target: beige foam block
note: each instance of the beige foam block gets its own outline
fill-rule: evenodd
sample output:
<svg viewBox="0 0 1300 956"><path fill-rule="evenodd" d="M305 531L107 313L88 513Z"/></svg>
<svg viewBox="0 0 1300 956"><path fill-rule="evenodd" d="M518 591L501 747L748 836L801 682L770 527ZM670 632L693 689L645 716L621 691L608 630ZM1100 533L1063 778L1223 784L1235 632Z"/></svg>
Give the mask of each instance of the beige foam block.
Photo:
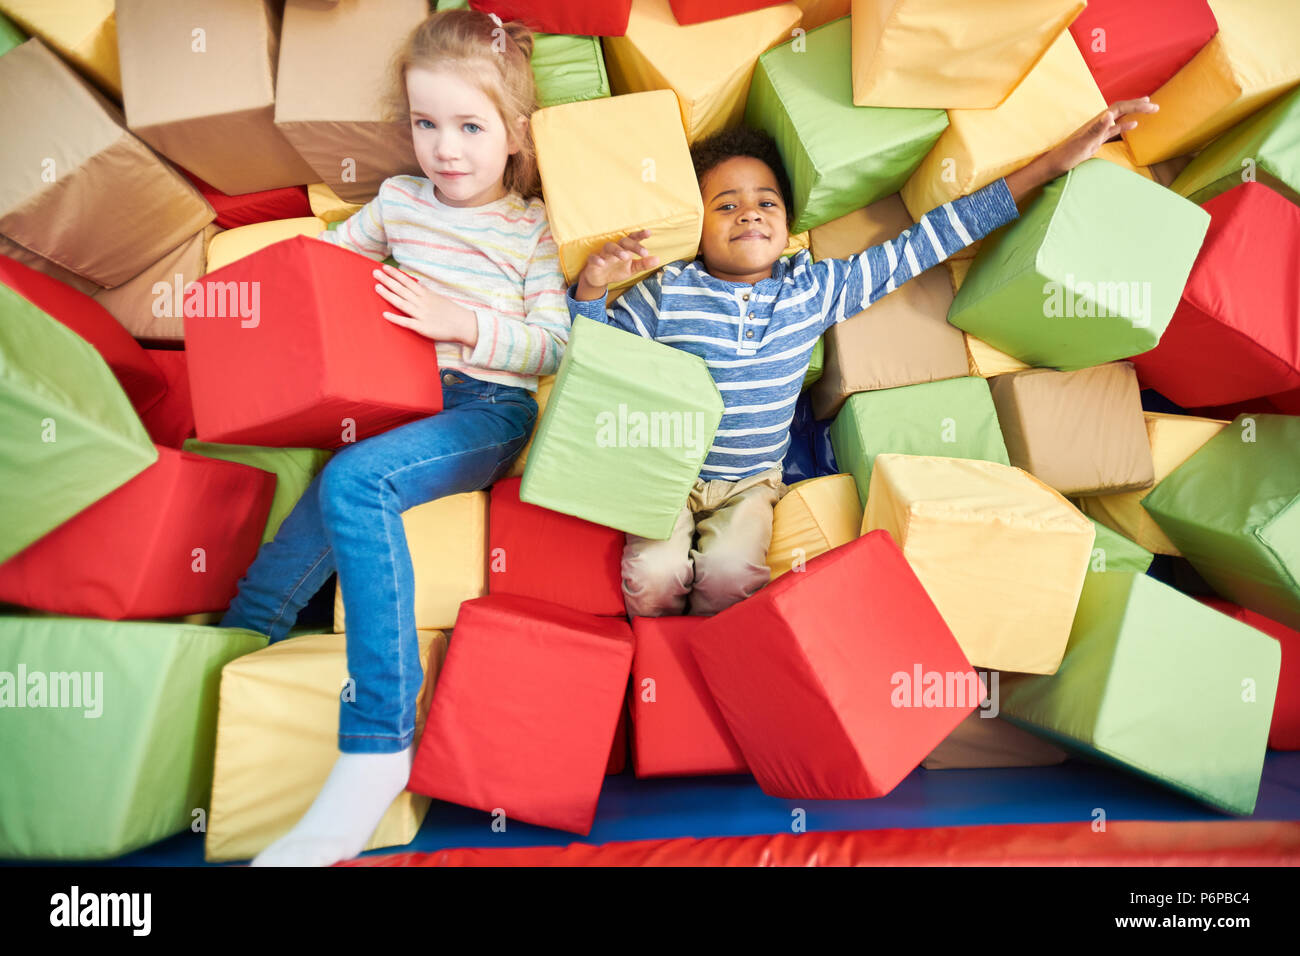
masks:
<svg viewBox="0 0 1300 956"><path fill-rule="evenodd" d="M616 95L661 90L672 90L680 105L681 119L688 141L692 143L714 132L738 126L742 120L754 67L761 53L792 38L803 13L793 2L686 26L678 25L667 0L633 0L625 35L603 38L605 64L612 90Z"/></svg>
<svg viewBox="0 0 1300 956"><path fill-rule="evenodd" d="M1151 95L1151 100L1160 106L1159 112L1142 115L1138 127L1123 134L1137 162L1147 166L1193 151L1300 83L1300 56L1296 55L1300 37L1300 5L1292 0L1209 0L1218 25L1218 33L1168 81Z"/></svg>
<svg viewBox="0 0 1300 956"><path fill-rule="evenodd" d="M92 296L103 306L136 338L158 341L181 341L184 337L184 291L187 285L203 276L207 267L207 248L215 236L225 231L213 223L191 237L140 274L111 290L98 290Z"/></svg>
<svg viewBox="0 0 1300 956"><path fill-rule="evenodd" d="M102 91L120 103L122 94L114 0L0 0L0 11L29 35L38 37Z"/></svg>
<svg viewBox="0 0 1300 956"><path fill-rule="evenodd" d="M342 199L325 183L316 183L308 185L308 194L309 204L313 215L328 223L348 219L362 208L363 203L351 203Z"/></svg>
<svg viewBox="0 0 1300 956"><path fill-rule="evenodd" d="M921 766L928 770L1044 766L1062 763L1068 756L1065 751L997 717L983 716L984 711L977 709L965 718L922 762Z"/></svg>
<svg viewBox="0 0 1300 956"><path fill-rule="evenodd" d="M536 392L534 396L538 406L538 413L529 440L512 465L507 477L521 477L524 472L528 454L540 424L555 381L555 375L547 375L539 378Z"/></svg>
<svg viewBox="0 0 1300 956"><path fill-rule="evenodd" d="M859 106L959 109L990 109L1002 104L1062 35L1069 39L1067 27L1086 7L1084 0L1017 0L1013 3L973 0L853 0L853 102Z"/></svg>
<svg viewBox="0 0 1300 956"><path fill-rule="evenodd" d="M365 203L375 196L384 178L400 174L423 175L413 149L409 116L385 119L385 86L390 78L391 62L411 33L428 16L429 0L343 0L327 5L315 0L286 0L281 31L274 116L275 124L300 155L339 196L352 203Z"/></svg>
<svg viewBox="0 0 1300 956"><path fill-rule="evenodd" d="M997 108L977 110L949 109L949 126L901 190L902 200L914 219L945 202L970 193L1018 169L1057 144L1108 107L1068 31L1058 37L1028 75Z"/></svg>
<svg viewBox="0 0 1300 956"><path fill-rule="evenodd" d="M1154 181L1168 188L1178 176L1191 162L1195 157L1197 153L1190 153L1158 162L1147 167Z"/></svg>
<svg viewBox="0 0 1300 956"><path fill-rule="evenodd" d="M915 384L967 375L967 365L962 333L946 321L953 295L942 271L932 267L872 304L869 308L826 331L823 376L811 388L814 413L819 420L833 417L850 395L857 392ZM893 239L915 224L896 194L815 228L810 233L814 259L845 259L867 248Z"/></svg>
<svg viewBox="0 0 1300 956"><path fill-rule="evenodd" d="M160 153L225 193L233 195L314 182L321 178L299 155L274 123L279 20L278 5L271 0L117 0L118 41L127 125Z"/></svg>
<svg viewBox="0 0 1300 956"><path fill-rule="evenodd" d="M1028 369L994 377L989 384L1011 464L1026 470L1066 496L1116 493L1150 488L1155 478L1135 371L1131 362L1118 361L1068 372L1042 368Z"/></svg>
<svg viewBox="0 0 1300 956"><path fill-rule="evenodd" d="M454 626L461 602L486 595L488 492L476 491L436 499L403 512L402 519L415 578L415 619L417 628L448 629ZM342 586L336 590L334 629L338 633L347 630Z"/></svg>
<svg viewBox="0 0 1300 956"><path fill-rule="evenodd" d="M695 257L699 247L704 210L674 93L660 90L563 104L536 111L531 120L550 228L558 246L562 270L569 284L576 280L591 253L640 229L652 230L644 245L662 264ZM629 287L654 270L647 270L631 276L617 287Z"/></svg>
<svg viewBox="0 0 1300 956"><path fill-rule="evenodd" d="M213 236L207 246L206 259L206 273L211 273L235 261L275 243L298 236L317 237L327 229L327 222L315 216L260 222L225 230Z"/></svg>
<svg viewBox="0 0 1300 956"><path fill-rule="evenodd" d="M5 118L5 135L0 137L0 234L56 266L110 289L133 277L212 221L216 214L200 192L124 127L120 110L52 53L40 40L33 37L0 57L0 115Z"/></svg>
<svg viewBox="0 0 1300 956"><path fill-rule="evenodd" d="M988 378L1024 369L1031 368L1027 364L975 337L967 333L964 335L968 364L968 371L971 376Z"/></svg>
<svg viewBox="0 0 1300 956"><path fill-rule="evenodd" d="M831 21L850 14L852 4L852 0L794 0L795 4L800 8L802 15L800 26L806 32Z"/></svg>
<svg viewBox="0 0 1300 956"><path fill-rule="evenodd" d="M1021 469L992 462L889 453L876 456L861 531L888 530L974 667L1052 675L1060 665L1089 563L1095 533L1093 524L1058 492Z"/></svg>
<svg viewBox="0 0 1300 956"><path fill-rule="evenodd" d="M773 580L794 568L801 568L814 557L857 538L862 521L862 509L852 475L838 474L804 480L790 486L774 508L772 537L766 558Z"/></svg>
<svg viewBox="0 0 1300 956"><path fill-rule="evenodd" d="M340 696L348 692L345 634L306 635L281 641L231 662L221 675L212 794L205 841L205 858L211 862L252 858L290 830L310 807L337 760ZM403 790L386 811L364 849L404 845L414 839L430 803L428 797ZM418 631L424 679L416 704L416 744L420 738L447 647L447 636L436 630Z"/></svg>
<svg viewBox="0 0 1300 956"><path fill-rule="evenodd" d="M34 253L5 236L0 235L0 253L76 289L85 294L91 295L104 288L92 281L65 269L45 258Z"/></svg>
<svg viewBox="0 0 1300 956"><path fill-rule="evenodd" d="M1084 513L1154 553L1180 556L1178 549L1142 506L1141 501L1166 477L1185 462L1230 422L1221 420L1144 411L1144 422L1153 462L1154 485L1150 488L1119 494L1081 498L1079 503Z"/></svg>

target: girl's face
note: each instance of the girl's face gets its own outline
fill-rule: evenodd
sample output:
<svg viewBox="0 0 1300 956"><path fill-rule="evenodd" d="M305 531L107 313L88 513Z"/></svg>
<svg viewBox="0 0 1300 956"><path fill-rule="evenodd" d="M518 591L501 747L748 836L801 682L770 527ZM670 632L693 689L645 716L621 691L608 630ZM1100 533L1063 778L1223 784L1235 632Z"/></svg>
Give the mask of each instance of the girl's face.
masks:
<svg viewBox="0 0 1300 956"><path fill-rule="evenodd" d="M451 71L412 66L407 70L406 79L414 152L425 175L433 182L437 199L450 206L469 207L491 202L506 195L503 176L508 157L519 150L510 140L505 123L490 100L482 91ZM522 119L516 136L523 136L526 121Z"/></svg>

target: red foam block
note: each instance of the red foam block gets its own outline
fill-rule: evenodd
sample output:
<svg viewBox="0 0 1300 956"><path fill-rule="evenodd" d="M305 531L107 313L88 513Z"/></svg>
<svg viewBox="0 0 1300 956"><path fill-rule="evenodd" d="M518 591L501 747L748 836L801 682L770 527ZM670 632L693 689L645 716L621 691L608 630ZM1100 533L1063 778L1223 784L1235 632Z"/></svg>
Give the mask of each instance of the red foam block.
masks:
<svg viewBox="0 0 1300 956"><path fill-rule="evenodd" d="M73 331L94 347L112 371L138 414L143 413L161 399L167 388L164 377L142 348L114 316L90 296L0 253L0 282Z"/></svg>
<svg viewBox="0 0 1300 956"><path fill-rule="evenodd" d="M633 759L637 777L680 776L746 773L746 762L712 697L688 644L688 634L701 624L702 618L689 616L671 617L635 617L632 621L636 644L632 673Z"/></svg>
<svg viewBox="0 0 1300 956"><path fill-rule="evenodd" d="M621 557L625 539L623 532L519 500L520 477L498 481L491 488L489 522L489 594L512 594L551 602L596 615L625 615L625 608L621 585Z"/></svg>
<svg viewBox="0 0 1300 956"><path fill-rule="evenodd" d="M926 592L888 533L879 529L812 559L801 572L786 574L752 596L711 618L689 633L688 641L716 704L762 790L774 796L803 799L854 799L886 795L938 745L984 696L983 686ZM936 679L951 693L925 694Z"/></svg>
<svg viewBox="0 0 1300 956"><path fill-rule="evenodd" d="M1206 0L1089 0L1087 7L1071 24L1069 29L1106 103L1152 95L1178 72L1218 31L1217 21Z"/></svg>
<svg viewBox="0 0 1300 956"><path fill-rule="evenodd" d="M1218 598L1200 597L1201 602L1278 640L1281 646L1281 662L1278 687L1267 746L1279 750L1300 750L1300 632L1251 610Z"/></svg>
<svg viewBox="0 0 1300 956"><path fill-rule="evenodd" d="M513 596L489 595L462 604L407 788L435 798L487 811L504 811L506 818L583 834L590 832L631 668L634 638L626 620L581 613L555 604Z"/></svg>
<svg viewBox="0 0 1300 956"><path fill-rule="evenodd" d="M537 32L593 36L623 36L626 31L632 0L600 0L596 2L575 2L571 0L468 0L472 9L491 14L495 13L504 22L520 20Z"/></svg>
<svg viewBox="0 0 1300 956"><path fill-rule="evenodd" d="M225 610L236 591L237 582L255 558L275 490L276 476L260 469L158 446L159 458L154 464L0 566L0 600L56 613L116 620L161 617Z"/></svg>
<svg viewBox="0 0 1300 956"><path fill-rule="evenodd" d="M374 260L311 237L300 236L274 244L197 280L207 315L191 315L190 292L186 298L185 339L198 439L206 441L285 447L336 448L440 411L442 401L435 342L389 321L381 314L392 306L375 292Z"/></svg>
<svg viewBox="0 0 1300 956"><path fill-rule="evenodd" d="M1262 183L1244 183L1203 204L1212 221L1178 306L1157 347L1132 358L1142 385L1151 387L1184 408L1223 405L1300 388L1300 268L1300 208Z"/></svg>
<svg viewBox="0 0 1300 956"><path fill-rule="evenodd" d="M191 181L213 207L216 213L215 224L225 229L268 221L313 216L306 186L291 186L236 195L226 194L187 170L181 169L182 173Z"/></svg>
<svg viewBox="0 0 1300 956"><path fill-rule="evenodd" d="M723 18L782 4L786 0L669 0L671 9L679 25L689 25Z"/></svg>
<svg viewBox="0 0 1300 956"><path fill-rule="evenodd" d="M148 349L146 354L164 376L167 387L166 392L160 400L141 416L142 423L154 443L172 448L181 449L185 440L197 436L187 369L186 354L183 350L161 349Z"/></svg>

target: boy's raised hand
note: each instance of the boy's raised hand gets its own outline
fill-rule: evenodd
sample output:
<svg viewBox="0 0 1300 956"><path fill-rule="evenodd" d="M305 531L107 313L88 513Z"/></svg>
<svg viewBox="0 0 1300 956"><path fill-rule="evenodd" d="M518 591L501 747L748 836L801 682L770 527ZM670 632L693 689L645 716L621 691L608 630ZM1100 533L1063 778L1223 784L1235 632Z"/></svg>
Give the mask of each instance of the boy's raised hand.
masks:
<svg viewBox="0 0 1300 956"><path fill-rule="evenodd" d="M651 235L650 230L644 229L629 234L617 243L607 242L602 249L589 255L587 262L579 278L576 298L580 300L597 299L604 295L608 286L626 280L633 274L655 268L658 264L658 257L650 255L640 241Z"/></svg>

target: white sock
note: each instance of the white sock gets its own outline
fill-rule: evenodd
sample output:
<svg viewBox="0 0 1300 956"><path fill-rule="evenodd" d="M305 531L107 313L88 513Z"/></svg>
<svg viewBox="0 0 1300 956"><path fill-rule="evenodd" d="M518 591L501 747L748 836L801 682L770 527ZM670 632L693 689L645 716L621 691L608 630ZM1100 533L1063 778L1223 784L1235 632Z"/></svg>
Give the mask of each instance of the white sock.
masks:
<svg viewBox="0 0 1300 956"><path fill-rule="evenodd" d="M410 775L414 750L413 745L400 752L381 754L365 753L341 754L320 792L306 813L290 832L263 850L252 862L251 866L327 866L360 853L394 799L405 789Z"/></svg>

